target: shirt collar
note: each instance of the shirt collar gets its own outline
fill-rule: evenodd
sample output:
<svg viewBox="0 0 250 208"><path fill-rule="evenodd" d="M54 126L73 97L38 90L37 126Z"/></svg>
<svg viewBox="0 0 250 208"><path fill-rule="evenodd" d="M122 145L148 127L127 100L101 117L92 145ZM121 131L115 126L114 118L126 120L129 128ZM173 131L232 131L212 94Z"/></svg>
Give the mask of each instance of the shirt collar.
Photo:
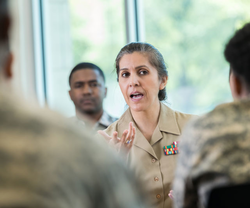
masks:
<svg viewBox="0 0 250 208"><path fill-rule="evenodd" d="M158 124L153 135L154 135L154 139L150 141L150 143L146 140L138 128L136 128L136 133L135 137L134 144L135 145L143 149L149 153L154 157L157 158L157 157L151 145L152 145L162 138L162 136L161 131L177 135L180 135L180 130L178 126L176 116L174 111L167 106L165 104L161 103L160 111L160 115L159 119ZM135 123L129 108L127 110L120 119L118 124L119 126L119 130L121 134L126 129L128 129L128 125L131 121Z"/></svg>
<svg viewBox="0 0 250 208"><path fill-rule="evenodd" d="M159 119L158 124L160 131L165 131L163 132L171 133L176 135L180 135L180 129L178 125L176 116L175 111L170 108L163 103L161 101L161 106L160 115Z"/></svg>
<svg viewBox="0 0 250 208"><path fill-rule="evenodd" d="M103 111L102 117L101 117L97 123L98 123L104 126L108 126L114 122L112 117L107 114L106 111Z"/></svg>
<svg viewBox="0 0 250 208"><path fill-rule="evenodd" d="M141 132L136 125L135 121L134 120L130 111L130 109L129 107L119 120L118 125L119 133L121 134L118 136L121 136L124 131L124 130L129 128L129 122L131 122L131 121L135 124L136 128L135 138L134 141L133 145L134 145L140 148L145 150L146 151L154 157L157 158L157 157L152 147L148 141L145 138Z"/></svg>
<svg viewBox="0 0 250 208"><path fill-rule="evenodd" d="M179 135L181 134L180 131L177 120L176 116L175 111L170 108L161 102L160 113L158 124L159 130L168 133ZM128 123L132 121L132 122L136 123L135 122L130 111L130 109L129 107L120 119L120 123L119 121L120 127L118 128L121 128L123 130L128 129Z"/></svg>
<svg viewBox="0 0 250 208"><path fill-rule="evenodd" d="M94 124L92 128L94 129L98 127L98 125L101 125L107 127L115 121L116 119L108 115L106 111L103 111L103 113L100 119ZM76 116L74 117L73 117L77 122L78 123L82 125L86 126L88 122L86 121L88 120L83 120L79 118Z"/></svg>

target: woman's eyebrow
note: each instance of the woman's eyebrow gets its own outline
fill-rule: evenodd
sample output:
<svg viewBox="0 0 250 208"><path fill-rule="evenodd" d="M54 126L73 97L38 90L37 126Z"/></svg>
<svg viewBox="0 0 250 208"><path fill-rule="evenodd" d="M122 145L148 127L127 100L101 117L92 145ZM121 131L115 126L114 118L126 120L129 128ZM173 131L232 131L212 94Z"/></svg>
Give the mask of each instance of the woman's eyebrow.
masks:
<svg viewBox="0 0 250 208"><path fill-rule="evenodd" d="M149 68L145 65L141 65L134 68L136 69L144 67Z"/></svg>
<svg viewBox="0 0 250 208"><path fill-rule="evenodd" d="M136 66L135 69L141 68L144 67L148 68L148 66L144 65L138 65L140 66ZM120 71L124 70L128 70L128 68L124 68L120 69Z"/></svg>
<svg viewBox="0 0 250 208"><path fill-rule="evenodd" d="M120 71L124 70L128 70L128 68L124 68L120 69Z"/></svg>

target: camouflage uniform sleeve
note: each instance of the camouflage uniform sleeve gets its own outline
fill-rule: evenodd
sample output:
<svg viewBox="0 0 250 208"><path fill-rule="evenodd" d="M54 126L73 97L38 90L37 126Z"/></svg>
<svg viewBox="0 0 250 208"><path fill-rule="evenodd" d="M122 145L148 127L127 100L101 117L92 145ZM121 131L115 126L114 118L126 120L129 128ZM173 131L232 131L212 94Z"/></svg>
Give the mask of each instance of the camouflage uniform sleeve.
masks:
<svg viewBox="0 0 250 208"><path fill-rule="evenodd" d="M213 188L230 184L238 184L248 182L250 178L249 169L249 160L250 156L249 145L249 127L250 117L249 100L246 100L239 103L237 102L221 105L206 115L189 124L183 134L180 146L180 153L176 171L176 177L174 183L175 207L197 207L198 205L202 205L206 206L210 192Z"/></svg>
<svg viewBox="0 0 250 208"><path fill-rule="evenodd" d="M183 207L188 208L188 207L193 208L197 206L197 195L192 179L192 168L195 162L197 162L195 157L197 157L197 151L199 148L199 142L200 132L197 126L201 118L195 119L188 124L185 129L182 135L180 146L180 154L178 160L173 189L174 191L174 207L177 208Z"/></svg>

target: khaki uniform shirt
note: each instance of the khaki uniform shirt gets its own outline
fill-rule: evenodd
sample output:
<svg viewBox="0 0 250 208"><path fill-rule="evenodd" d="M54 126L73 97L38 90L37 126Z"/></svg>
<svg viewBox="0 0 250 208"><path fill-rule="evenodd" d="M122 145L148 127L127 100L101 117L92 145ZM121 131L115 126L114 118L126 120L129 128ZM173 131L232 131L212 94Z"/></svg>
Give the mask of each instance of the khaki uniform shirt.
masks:
<svg viewBox="0 0 250 208"><path fill-rule="evenodd" d="M174 202L176 208L187 208L206 207L210 192L214 187L245 183L250 181L250 99L221 105L209 113L189 123L182 136L182 141L180 145L180 154L177 165L176 173L176 177L174 181Z"/></svg>
<svg viewBox="0 0 250 208"><path fill-rule="evenodd" d="M128 157L128 166L135 171L136 176L140 179L144 186L145 191L148 193L148 197L152 207L157 208L166 208L171 207L171 200L168 196L173 181L177 155L165 155L163 149L164 146L171 145L174 141L178 141L185 123L192 117L189 115L174 111L162 103L161 102L160 114L158 124L152 136L150 143L148 141L143 135L137 127L134 142ZM126 109L128 110L123 114L119 120L109 126L106 131L110 136L115 131L117 131L120 138L124 130L129 128L129 122L133 121L136 126L136 124L131 114L130 109Z"/></svg>

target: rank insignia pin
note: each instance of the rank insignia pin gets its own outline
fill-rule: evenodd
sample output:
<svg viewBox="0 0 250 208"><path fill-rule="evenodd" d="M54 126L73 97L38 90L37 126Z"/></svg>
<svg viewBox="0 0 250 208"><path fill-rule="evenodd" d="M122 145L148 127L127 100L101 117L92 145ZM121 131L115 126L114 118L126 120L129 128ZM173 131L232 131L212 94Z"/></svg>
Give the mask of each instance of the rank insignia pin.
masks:
<svg viewBox="0 0 250 208"><path fill-rule="evenodd" d="M166 146L163 147L164 153L166 155L171 155L180 153L179 152L179 148L178 150L179 145L179 141L175 141L174 143L173 141L173 144Z"/></svg>

